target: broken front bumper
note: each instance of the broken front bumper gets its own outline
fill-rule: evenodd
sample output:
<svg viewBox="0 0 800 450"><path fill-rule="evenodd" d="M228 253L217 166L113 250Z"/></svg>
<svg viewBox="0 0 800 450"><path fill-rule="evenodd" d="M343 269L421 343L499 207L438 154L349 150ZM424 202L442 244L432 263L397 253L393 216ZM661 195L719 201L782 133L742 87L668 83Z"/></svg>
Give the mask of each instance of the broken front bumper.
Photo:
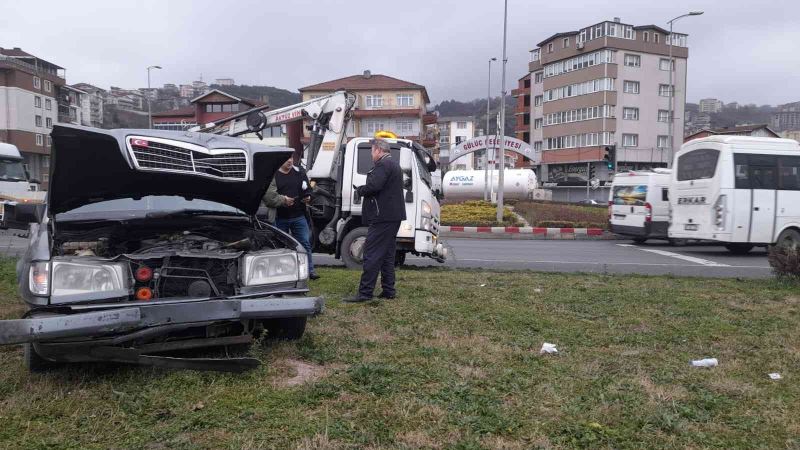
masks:
<svg viewBox="0 0 800 450"><path fill-rule="evenodd" d="M271 297L269 298L205 300L179 300L130 305L74 305L67 309L68 313L52 313L23 319L0 321L0 345L70 339L91 338L115 335L148 328L221 321L252 320L312 316L322 312L324 300L318 297Z"/></svg>

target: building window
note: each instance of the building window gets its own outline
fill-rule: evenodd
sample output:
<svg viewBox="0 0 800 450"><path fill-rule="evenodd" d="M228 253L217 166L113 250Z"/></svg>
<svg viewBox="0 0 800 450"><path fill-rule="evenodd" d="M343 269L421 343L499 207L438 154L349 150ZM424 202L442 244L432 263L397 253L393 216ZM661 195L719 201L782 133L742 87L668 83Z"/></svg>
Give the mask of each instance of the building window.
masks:
<svg viewBox="0 0 800 450"><path fill-rule="evenodd" d="M658 110L658 122L665 122L665 123L669 121L669 111L667 110Z"/></svg>
<svg viewBox="0 0 800 450"><path fill-rule="evenodd" d="M41 124L43 123L41 115L36 115L35 118L35 125L36 127L40 127L44 126Z"/></svg>
<svg viewBox="0 0 800 450"><path fill-rule="evenodd" d="M590 67L600 64L615 62L615 55L616 51L612 50L601 50L594 52L581 55L568 59L545 65L544 68L544 77L546 78L559 75L565 73Z"/></svg>
<svg viewBox="0 0 800 450"><path fill-rule="evenodd" d="M569 38L564 38L562 42L562 48L566 48L570 47Z"/></svg>
<svg viewBox="0 0 800 450"><path fill-rule="evenodd" d="M637 147L638 145L638 135L636 134L623 134L622 137L622 146L625 147Z"/></svg>
<svg viewBox="0 0 800 450"><path fill-rule="evenodd" d="M36 134L36 145L39 146L43 146L44 139L42 134Z"/></svg>
<svg viewBox="0 0 800 450"><path fill-rule="evenodd" d="M628 80L624 81L623 91L626 93L639 94L640 90L640 83L637 81L626 81Z"/></svg>
<svg viewBox="0 0 800 450"><path fill-rule="evenodd" d="M465 129L467 128L467 124L466 121L458 121L456 124L456 128L459 129Z"/></svg>
<svg viewBox="0 0 800 450"><path fill-rule="evenodd" d="M543 101L543 96L541 95L539 95L534 97L534 106L536 106L537 107L542 105Z"/></svg>
<svg viewBox="0 0 800 450"><path fill-rule="evenodd" d="M623 110L623 119L628 120L639 120L639 108L629 107L624 107Z"/></svg>
<svg viewBox="0 0 800 450"><path fill-rule="evenodd" d="M35 89L40 89L41 87L41 81L39 77L34 76L33 79L33 85Z"/></svg>
<svg viewBox="0 0 800 450"><path fill-rule="evenodd" d="M46 126L49 130L50 129L53 127L52 118L48 117L46 119Z"/></svg>
<svg viewBox="0 0 800 450"><path fill-rule="evenodd" d="M396 97L397 102L397 106L406 107L413 107L414 105L414 99L413 95L409 94L397 94Z"/></svg>
<svg viewBox="0 0 800 450"><path fill-rule="evenodd" d="M543 125L547 126L595 119L600 118L611 118L615 117L613 105L600 105L589 107L563 111L547 114L544 117Z"/></svg>
<svg viewBox="0 0 800 450"><path fill-rule="evenodd" d="M665 58L661 58L659 62L659 66L660 70L665 71L669 70L670 66L670 60ZM672 70L674 70L674 62L672 65Z"/></svg>
<svg viewBox="0 0 800 450"><path fill-rule="evenodd" d="M531 82L530 78L523 80L523 86L526 90L527 89L531 87Z"/></svg>
<svg viewBox="0 0 800 450"><path fill-rule="evenodd" d="M49 80L44 80L44 90L47 92L51 92L52 88L52 84L51 83Z"/></svg>
<svg viewBox="0 0 800 450"><path fill-rule="evenodd" d="M632 26L625 26L624 29L624 38L627 39L635 39L635 33Z"/></svg>
<svg viewBox="0 0 800 450"><path fill-rule="evenodd" d="M369 108L381 108L383 105L383 100L381 95L367 95L366 98L366 107Z"/></svg>
<svg viewBox="0 0 800 450"><path fill-rule="evenodd" d="M669 137L665 135L659 135L657 138L657 148L661 149L670 147L669 146Z"/></svg>
<svg viewBox="0 0 800 450"><path fill-rule="evenodd" d="M643 38L644 42L649 42L649 32L645 31L643 34Z"/></svg>
<svg viewBox="0 0 800 450"><path fill-rule="evenodd" d="M610 91L614 90L614 78L601 78L599 79L591 80L586 82L569 85L545 91L544 96L545 101L554 101L559 99L572 97L589 94L602 91Z"/></svg>
<svg viewBox="0 0 800 450"><path fill-rule="evenodd" d="M48 110L52 110L52 101L49 99L45 99L45 109Z"/></svg>
<svg viewBox="0 0 800 450"><path fill-rule="evenodd" d="M403 136L411 136L413 133L413 121L397 121L397 133Z"/></svg>
<svg viewBox="0 0 800 450"><path fill-rule="evenodd" d="M42 106L42 101L41 97L38 96L34 96L34 106L37 108L41 108Z"/></svg>
<svg viewBox="0 0 800 450"><path fill-rule="evenodd" d="M624 57L624 65L628 67L640 67L641 65L641 57L640 55L630 54L625 54Z"/></svg>
<svg viewBox="0 0 800 450"><path fill-rule="evenodd" d="M542 128L543 120L543 119L539 118L541 119L535 119L534 122L534 127L535 129L539 129Z"/></svg>
<svg viewBox="0 0 800 450"><path fill-rule="evenodd" d="M535 83L542 83L543 77L543 72L538 72L534 74L535 78Z"/></svg>
<svg viewBox="0 0 800 450"><path fill-rule="evenodd" d="M537 141L533 143L533 147L535 151L541 151L542 147L542 143L541 141Z"/></svg>
<svg viewBox="0 0 800 450"><path fill-rule="evenodd" d="M52 145L52 139L50 135L46 136L46 145L47 147L51 147ZM49 165L49 158L45 158L47 161L48 167Z"/></svg>
<svg viewBox="0 0 800 450"><path fill-rule="evenodd" d="M670 91L673 91L671 90L669 85L665 84L660 84L659 87L659 96L668 97L675 93Z"/></svg>
<svg viewBox="0 0 800 450"><path fill-rule="evenodd" d="M523 106L528 107L530 106L530 97L529 95L525 95L524 97L523 95Z"/></svg>
<svg viewBox="0 0 800 450"><path fill-rule="evenodd" d="M653 42L655 43L659 43L659 34L654 32L653 35Z"/></svg>
<svg viewBox="0 0 800 450"><path fill-rule="evenodd" d="M369 121L365 124L367 124L367 131L369 134L373 134L386 129L385 124L384 122L380 121Z"/></svg>
<svg viewBox="0 0 800 450"><path fill-rule="evenodd" d="M548 44L548 53L552 53L553 51L553 47L554 47L552 42Z"/></svg>

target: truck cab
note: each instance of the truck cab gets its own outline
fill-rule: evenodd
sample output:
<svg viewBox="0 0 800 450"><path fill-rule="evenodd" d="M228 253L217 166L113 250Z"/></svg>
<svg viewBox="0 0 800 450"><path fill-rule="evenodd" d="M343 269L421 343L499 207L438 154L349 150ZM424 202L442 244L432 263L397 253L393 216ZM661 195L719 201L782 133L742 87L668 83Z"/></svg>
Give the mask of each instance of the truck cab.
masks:
<svg viewBox="0 0 800 450"><path fill-rule="evenodd" d="M28 223L18 222L15 218L17 212L23 209L34 208L43 204L46 193L38 190L37 182L31 181L24 166L22 157L16 146L5 143L0 143L0 228L5 229L10 227L17 228L28 228Z"/></svg>

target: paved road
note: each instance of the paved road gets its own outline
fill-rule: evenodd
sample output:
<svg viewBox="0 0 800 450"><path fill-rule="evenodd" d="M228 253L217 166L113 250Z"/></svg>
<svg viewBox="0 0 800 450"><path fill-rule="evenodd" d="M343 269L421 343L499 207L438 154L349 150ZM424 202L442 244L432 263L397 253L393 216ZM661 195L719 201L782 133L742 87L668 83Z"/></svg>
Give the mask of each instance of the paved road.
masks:
<svg viewBox="0 0 800 450"><path fill-rule="evenodd" d="M409 257L406 263L416 266L529 270L560 272L625 273L655 275L670 274L685 276L763 278L772 276L764 248L756 248L749 255L739 256L730 255L722 246L692 245L676 248L656 240L643 245L633 245L630 241L620 240L515 240L450 238L446 242L454 256L443 265L427 258ZM14 236L14 231L0 231L0 254L11 256L22 255L27 245L27 240ZM314 254L315 263L321 265L343 265L330 255Z"/></svg>
<svg viewBox="0 0 800 450"><path fill-rule="evenodd" d="M675 247L656 241L642 245L633 245L630 241L620 240L500 240L451 238L446 241L454 257L444 264L439 264L430 259L412 257L406 258L409 265L458 268L519 269L559 272L627 273L654 275L672 274L682 276L760 278L770 277L771 273L764 248L756 248L749 255L739 256L732 255L722 246L694 245ZM329 255L314 255L315 263L323 265L342 265Z"/></svg>

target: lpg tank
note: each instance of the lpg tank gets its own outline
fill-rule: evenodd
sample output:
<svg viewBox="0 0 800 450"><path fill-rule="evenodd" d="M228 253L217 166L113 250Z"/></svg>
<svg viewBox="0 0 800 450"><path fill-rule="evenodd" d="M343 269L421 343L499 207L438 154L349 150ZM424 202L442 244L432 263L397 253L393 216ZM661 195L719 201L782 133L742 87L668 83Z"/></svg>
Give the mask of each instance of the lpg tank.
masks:
<svg viewBox="0 0 800 450"><path fill-rule="evenodd" d="M442 183L445 200L478 200L484 198L485 175L484 170L456 170L447 172L444 176ZM505 169L504 174L504 198L521 200L530 198L537 187L537 179L535 173L528 169ZM493 182L490 182L490 188L494 185L494 191L498 190L499 173L496 169L492 174Z"/></svg>

